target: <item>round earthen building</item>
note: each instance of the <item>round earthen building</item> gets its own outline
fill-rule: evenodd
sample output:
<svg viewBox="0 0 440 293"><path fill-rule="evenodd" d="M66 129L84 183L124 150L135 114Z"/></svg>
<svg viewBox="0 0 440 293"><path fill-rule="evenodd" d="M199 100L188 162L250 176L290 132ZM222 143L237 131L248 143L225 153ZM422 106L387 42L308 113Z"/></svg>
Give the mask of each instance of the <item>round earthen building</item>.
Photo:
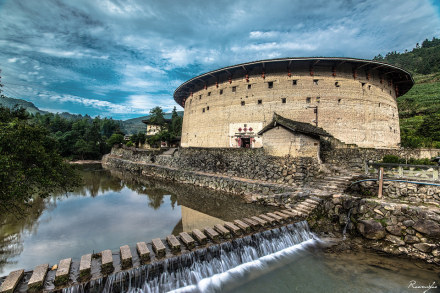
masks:
<svg viewBox="0 0 440 293"><path fill-rule="evenodd" d="M309 123L319 127L346 144L354 144L360 147L371 147L380 148L397 147L400 142L399 118L396 99L407 92L413 85L414 81L408 72L395 66L375 61L349 58L284 58L252 62L226 67L197 76L179 86L174 93L174 100L185 109L184 113L181 143L181 147L262 147L262 139L257 133L272 121L274 113L295 121Z"/></svg>

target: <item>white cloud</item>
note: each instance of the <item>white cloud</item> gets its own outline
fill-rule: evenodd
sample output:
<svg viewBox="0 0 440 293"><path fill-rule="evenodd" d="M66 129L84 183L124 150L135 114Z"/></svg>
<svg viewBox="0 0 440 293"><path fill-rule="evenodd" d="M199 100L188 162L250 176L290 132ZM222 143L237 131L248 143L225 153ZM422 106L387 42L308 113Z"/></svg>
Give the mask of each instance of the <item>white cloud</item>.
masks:
<svg viewBox="0 0 440 293"><path fill-rule="evenodd" d="M15 63L18 59L19 58L10 58L6 60L10 63Z"/></svg>

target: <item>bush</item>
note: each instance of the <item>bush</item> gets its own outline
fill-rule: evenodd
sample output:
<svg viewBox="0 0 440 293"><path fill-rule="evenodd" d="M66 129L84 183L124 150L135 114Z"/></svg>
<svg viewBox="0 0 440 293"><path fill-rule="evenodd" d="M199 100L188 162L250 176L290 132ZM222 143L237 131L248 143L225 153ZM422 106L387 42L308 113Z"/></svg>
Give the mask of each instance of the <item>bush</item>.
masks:
<svg viewBox="0 0 440 293"><path fill-rule="evenodd" d="M400 160L398 156L394 155L385 155L383 158L382 162L385 163L396 163L396 164L400 163Z"/></svg>
<svg viewBox="0 0 440 293"><path fill-rule="evenodd" d="M130 147L134 146L133 142L129 141L128 141L126 145L128 147Z"/></svg>

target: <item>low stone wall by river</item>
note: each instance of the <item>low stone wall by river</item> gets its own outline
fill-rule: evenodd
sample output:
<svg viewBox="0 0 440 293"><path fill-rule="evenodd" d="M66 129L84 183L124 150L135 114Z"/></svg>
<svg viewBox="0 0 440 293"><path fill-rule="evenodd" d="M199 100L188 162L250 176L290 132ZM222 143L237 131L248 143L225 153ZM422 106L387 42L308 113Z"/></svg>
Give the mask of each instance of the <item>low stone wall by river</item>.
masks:
<svg viewBox="0 0 440 293"><path fill-rule="evenodd" d="M346 226L346 233L356 236L364 236L364 246L395 255L404 255L440 264L440 220L439 209L400 203L393 203L376 199L368 199L346 195L334 195L321 206L320 214L310 221L313 229L341 232Z"/></svg>
<svg viewBox="0 0 440 293"><path fill-rule="evenodd" d="M420 181L422 183L426 183L428 185L394 181L384 181L383 186L383 198L386 199L403 201L415 204L423 203L428 204L432 204L440 207L440 186L432 185L437 183ZM376 196L378 191L378 181L364 181L351 186L350 191L353 193L363 195L367 197Z"/></svg>
<svg viewBox="0 0 440 293"><path fill-rule="evenodd" d="M262 148L256 149L249 149L241 148L237 149L205 148L182 148L173 156L164 156L158 155L151 151L122 147L117 147L112 149L111 155L135 162L153 163L158 165L176 168L184 170L198 171L250 179L257 179L261 181L286 184L294 186L304 183L315 176L319 171L319 164L316 159L308 158L276 157L268 155Z"/></svg>

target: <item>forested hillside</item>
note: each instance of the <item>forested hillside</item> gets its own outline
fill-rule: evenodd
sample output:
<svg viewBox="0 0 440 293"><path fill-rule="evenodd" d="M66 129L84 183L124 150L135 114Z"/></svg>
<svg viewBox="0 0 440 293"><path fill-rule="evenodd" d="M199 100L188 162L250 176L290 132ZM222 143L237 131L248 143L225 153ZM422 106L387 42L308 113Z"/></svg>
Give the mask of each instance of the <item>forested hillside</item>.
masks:
<svg viewBox="0 0 440 293"><path fill-rule="evenodd" d="M400 53L395 51L387 53L384 57L380 55L376 56L374 60L385 62L404 68L412 73L415 81L414 87L407 93L403 96L398 98L398 103L400 119L402 146L411 147L435 147L440 148L440 39L434 37L431 41L427 39L420 44L416 44L416 46L413 50Z"/></svg>

